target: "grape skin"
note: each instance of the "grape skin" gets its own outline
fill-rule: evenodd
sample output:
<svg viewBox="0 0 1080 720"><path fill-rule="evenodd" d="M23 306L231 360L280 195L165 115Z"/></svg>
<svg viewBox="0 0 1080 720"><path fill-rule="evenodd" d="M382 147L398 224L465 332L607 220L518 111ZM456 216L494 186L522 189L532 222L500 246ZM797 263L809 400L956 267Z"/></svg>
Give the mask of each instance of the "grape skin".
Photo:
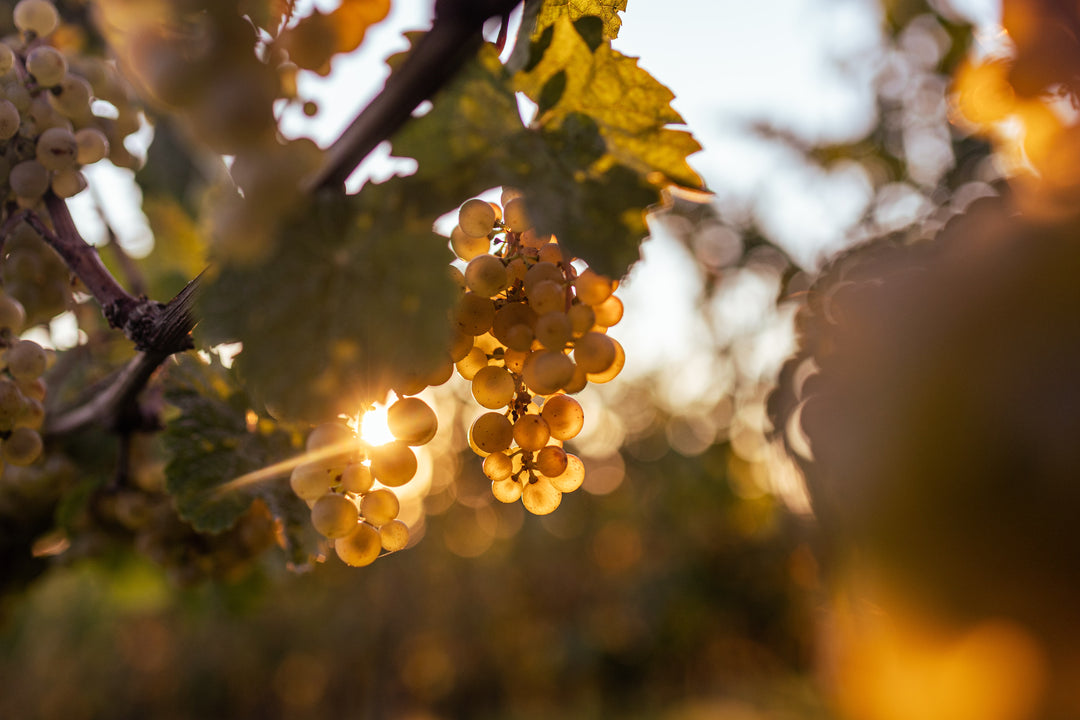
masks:
<svg viewBox="0 0 1080 720"><path fill-rule="evenodd" d="M523 489L521 498L524 506L530 512L536 515L546 515L557 509L561 502L562 492L556 489L547 478L540 477L534 482L528 483Z"/></svg>
<svg viewBox="0 0 1080 720"><path fill-rule="evenodd" d="M473 443L484 452L491 453L507 450L514 438L514 430L509 420L500 413L490 412L482 415L474 422L470 430L470 437Z"/></svg>
<svg viewBox="0 0 1080 720"><path fill-rule="evenodd" d="M55 30L59 23L59 15L54 5L46 0L21 0L16 5L13 12L13 18L16 28L25 33L32 33L40 37L47 36Z"/></svg>
<svg viewBox="0 0 1080 720"><path fill-rule="evenodd" d="M379 529L379 535L382 548L389 552L395 552L404 549L408 544L410 537L409 527L401 520L395 519L383 525Z"/></svg>
<svg viewBox="0 0 1080 720"><path fill-rule="evenodd" d="M459 226L463 232L472 237L486 237L493 229L496 219L495 210L485 201L474 198L465 202L459 210Z"/></svg>
<svg viewBox="0 0 1080 720"><path fill-rule="evenodd" d="M541 417L547 422L551 432L551 436L558 440L565 441L576 437L583 427L584 421L584 412L579 403L574 399L566 395L556 395L546 400L541 411Z"/></svg>
<svg viewBox="0 0 1080 720"><path fill-rule="evenodd" d="M427 444L435 435L438 428L438 420L436 414L424 401L417 398L404 398L394 403L389 409L387 416L387 423L390 430L396 439L409 445L416 446Z"/></svg>
<svg viewBox="0 0 1080 720"><path fill-rule="evenodd" d="M7 350L5 357L8 371L16 381L29 381L39 377L46 371L47 357L43 348L35 342L30 340L20 340Z"/></svg>
<svg viewBox="0 0 1080 720"><path fill-rule="evenodd" d="M488 365L477 372L472 381L472 395L481 406L490 409L498 409L506 406L512 401L516 391L515 383L513 377L509 371L501 367Z"/></svg>
<svg viewBox="0 0 1080 720"><path fill-rule="evenodd" d="M378 489L363 496L361 500L360 511L366 522L373 526L377 527L389 522L396 517L400 509L400 504L398 498L390 489Z"/></svg>
<svg viewBox="0 0 1080 720"><path fill-rule="evenodd" d="M343 495L332 493L327 493L316 500L311 509L311 518L312 524L319 533L330 539L340 538L350 534L355 528L359 520L359 511L354 502Z"/></svg>
<svg viewBox="0 0 1080 720"><path fill-rule="evenodd" d="M44 87L52 87L58 85L65 77L67 70L67 63L62 53L49 45L35 47L26 57L26 69L34 78L37 83Z"/></svg>
<svg viewBox="0 0 1080 720"><path fill-rule="evenodd" d="M371 461L371 472L375 479L389 487L397 487L405 484L414 477L418 466L416 455L408 445L400 440L397 440L371 449L370 453Z"/></svg>
<svg viewBox="0 0 1080 720"><path fill-rule="evenodd" d="M33 463L41 454L43 447L42 439L39 433L30 428L20 427L13 430L10 436L0 444L0 454L5 462L17 466L24 466Z"/></svg>
<svg viewBox="0 0 1080 720"><path fill-rule="evenodd" d="M334 549L339 558L348 565L354 567L361 567L369 565L377 559L381 551L381 542L379 531L367 523L359 523L349 535L335 540Z"/></svg>

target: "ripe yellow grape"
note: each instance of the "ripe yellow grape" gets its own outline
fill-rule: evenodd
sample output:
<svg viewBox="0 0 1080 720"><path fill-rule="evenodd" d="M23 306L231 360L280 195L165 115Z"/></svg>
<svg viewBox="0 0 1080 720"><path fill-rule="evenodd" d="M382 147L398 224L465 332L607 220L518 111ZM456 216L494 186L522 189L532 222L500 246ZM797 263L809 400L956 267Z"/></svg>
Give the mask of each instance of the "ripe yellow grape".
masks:
<svg viewBox="0 0 1080 720"><path fill-rule="evenodd" d="M611 338L601 333L590 331L575 341L574 360L586 373L601 373L608 369L615 361L617 352L614 342Z"/></svg>
<svg viewBox="0 0 1080 720"><path fill-rule="evenodd" d="M535 393L541 395L550 395L559 391L573 378L575 366L570 358L561 352L549 350L533 351L526 359L522 372L525 384Z"/></svg>
<svg viewBox="0 0 1080 720"><path fill-rule="evenodd" d="M0 329L7 329L14 335L18 334L23 328L26 318L26 311L20 302L15 298L7 294L0 291Z"/></svg>
<svg viewBox="0 0 1080 720"><path fill-rule="evenodd" d="M566 493L576 491L581 485L585 475L584 465L580 458L572 454L567 454L567 467L560 475L551 477L550 476L549 481L553 487L561 492Z"/></svg>
<svg viewBox="0 0 1080 720"><path fill-rule="evenodd" d="M43 448L42 438L36 430L26 427L17 427L11 433L0 445L0 455L5 463L17 466L31 465L40 455Z"/></svg>
<svg viewBox="0 0 1080 720"><path fill-rule="evenodd" d="M0 43L0 75L5 75L11 70L14 65L15 56L10 46L4 43Z"/></svg>
<svg viewBox="0 0 1080 720"><path fill-rule="evenodd" d="M565 277L562 271L555 264L548 262L538 262L528 269L523 280L523 285L526 295L530 295L533 288L538 284L545 281L552 282L560 285L565 282Z"/></svg>
<svg viewBox="0 0 1080 720"><path fill-rule="evenodd" d="M40 198L49 187L49 177L47 169L35 160L27 160L17 164L9 171L8 182L17 197L32 200Z"/></svg>
<svg viewBox="0 0 1080 720"><path fill-rule="evenodd" d="M455 315L456 326L461 331L474 336L483 334L492 328L492 324L495 314L495 307L490 298L469 292L459 299Z"/></svg>
<svg viewBox="0 0 1080 720"><path fill-rule="evenodd" d="M349 535L335 540L334 545L335 552L344 563L353 567L361 567L369 565L377 559L381 551L381 542L379 531L367 523L359 523Z"/></svg>
<svg viewBox="0 0 1080 720"><path fill-rule="evenodd" d="M454 329L449 352L451 360L456 363L465 358L473 346L475 341L474 336L464 333Z"/></svg>
<svg viewBox="0 0 1080 720"><path fill-rule="evenodd" d="M616 377L621 371L625 364L625 351L619 342L611 338L611 341L615 348L615 357L610 366L606 369L598 373L588 373L587 378L589 382L600 384L607 383Z"/></svg>
<svg viewBox="0 0 1080 720"><path fill-rule="evenodd" d="M401 520L395 519L381 526L378 531L381 543L383 549L389 552L395 552L404 549L408 544L410 537L409 527Z"/></svg>
<svg viewBox="0 0 1080 720"><path fill-rule="evenodd" d="M0 377L0 429L10 429L18 417L23 411L24 399L16 383L5 377Z"/></svg>
<svg viewBox="0 0 1080 720"><path fill-rule="evenodd" d="M517 257L512 260L506 265L508 280L508 287L523 282L525 276L528 270L528 266L523 258Z"/></svg>
<svg viewBox="0 0 1080 720"><path fill-rule="evenodd" d="M15 6L13 13L13 20L17 29L25 33L31 33L39 37L47 36L55 30L59 23L59 15L54 5L46 0L21 0Z"/></svg>
<svg viewBox="0 0 1080 720"><path fill-rule="evenodd" d="M504 353L504 364L506 368L512 372L520 374L523 369L525 360L531 353L527 351L520 351L512 349L507 349Z"/></svg>
<svg viewBox="0 0 1080 720"><path fill-rule="evenodd" d="M314 528L325 537L332 539L344 537L352 532L359 521L359 511L355 503L344 495L331 492L318 498L314 503L311 509L311 521Z"/></svg>
<svg viewBox="0 0 1080 720"><path fill-rule="evenodd" d="M614 295L610 295L607 299L597 305L593 308L595 316L595 324L604 327L611 327L615 325L622 319L624 308L622 301Z"/></svg>
<svg viewBox="0 0 1080 720"><path fill-rule="evenodd" d="M538 259L542 262L547 262L564 266L569 265L571 258L561 246L554 242L550 242L543 245L538 248Z"/></svg>
<svg viewBox="0 0 1080 720"><path fill-rule="evenodd" d="M438 420L434 410L419 398L410 397L401 399L391 405L387 412L387 424L392 435L398 440L409 445L416 446L427 444L435 435L438 428Z"/></svg>
<svg viewBox="0 0 1080 720"><path fill-rule="evenodd" d="M549 477L555 477L560 475L566 470L568 462L567 458L567 454L563 448L552 445L541 448L537 453L536 458L536 468L544 475Z"/></svg>
<svg viewBox="0 0 1080 720"><path fill-rule="evenodd" d="M523 232L532 227L532 223L529 218L526 209L524 197L519 196L511 199L503 205L504 222L513 232Z"/></svg>
<svg viewBox="0 0 1080 720"><path fill-rule="evenodd" d="M486 234L479 237L470 236L458 225L451 231L450 246L456 256L467 262L489 252L491 244Z"/></svg>
<svg viewBox="0 0 1080 720"><path fill-rule="evenodd" d="M588 383L587 373L579 365L575 365L574 369L574 373L570 381L563 386L563 392L570 394L575 394L584 390Z"/></svg>
<svg viewBox="0 0 1080 720"><path fill-rule="evenodd" d="M456 363L456 367L459 374L466 380L472 380L479 371L488 365L488 357L480 347L473 347L466 355L463 359Z"/></svg>
<svg viewBox="0 0 1080 720"><path fill-rule="evenodd" d="M498 501L509 504L516 502L522 497L522 487L518 482L510 478L492 481L492 494Z"/></svg>
<svg viewBox="0 0 1080 720"><path fill-rule="evenodd" d="M337 480L340 470L334 466L323 463L305 463L295 467L290 476L290 486L296 496L307 502L313 502L328 492Z"/></svg>
<svg viewBox="0 0 1080 720"><path fill-rule="evenodd" d="M400 504L398 498L390 489L377 489L363 496L360 505L360 511L366 522L376 527L383 525L396 518L400 509Z"/></svg>
<svg viewBox="0 0 1080 720"><path fill-rule="evenodd" d="M29 381L44 375L47 363L47 357L43 348L32 340L20 340L8 349L4 357L8 371L16 381Z"/></svg>
<svg viewBox="0 0 1080 720"><path fill-rule="evenodd" d="M513 471L513 462L509 456L501 452L496 452L489 455L484 459L482 467L485 474L491 481L499 481L510 477Z"/></svg>
<svg viewBox="0 0 1080 720"><path fill-rule="evenodd" d="M494 453L508 449L514 438L514 429L509 420L502 414L495 412L488 412L478 417L470 428L470 441L485 453Z"/></svg>
<svg viewBox="0 0 1080 720"><path fill-rule="evenodd" d="M527 292L528 301L530 306L538 316L553 312L565 311L566 307L566 294L562 284L550 281L543 281L534 285Z"/></svg>
<svg viewBox="0 0 1080 720"><path fill-rule="evenodd" d="M535 451L545 446L550 438L550 430L547 424L540 415L527 414L519 417L513 426L513 439L523 450Z"/></svg>
<svg viewBox="0 0 1080 720"><path fill-rule="evenodd" d="M36 430L40 430L44 423L45 415L44 407L41 401L29 397L24 399L24 404L23 411L15 422L14 427L24 427Z"/></svg>
<svg viewBox="0 0 1080 720"><path fill-rule="evenodd" d="M560 351L565 348L572 338L572 328L569 316L563 312L555 311L539 317L534 328L535 336L546 349Z"/></svg>
<svg viewBox="0 0 1080 720"><path fill-rule="evenodd" d="M78 149L77 156L77 162L81 165L88 165L104 159L108 154L109 147L107 137L98 128L88 127L80 129L75 132L75 137Z"/></svg>
<svg viewBox="0 0 1080 720"><path fill-rule="evenodd" d="M598 305L609 297L613 290L613 285L610 279L588 268L575 279L574 284L577 297L584 303L588 305Z"/></svg>
<svg viewBox="0 0 1080 720"><path fill-rule="evenodd" d="M36 400L40 402L44 401L46 394L46 386L44 380L40 378L36 378L28 381L21 381L17 382L18 388L26 398Z"/></svg>
<svg viewBox="0 0 1080 720"><path fill-rule="evenodd" d="M340 483L343 491L358 494L362 494L370 491L374 481L374 477L368 467L358 462L354 462L348 464L341 473Z"/></svg>
<svg viewBox="0 0 1080 720"><path fill-rule="evenodd" d="M51 180L50 187L57 196L65 199L75 196L87 187L87 181L80 171L74 168L69 168L64 170L55 171Z"/></svg>
<svg viewBox="0 0 1080 720"><path fill-rule="evenodd" d="M90 106L92 94L91 85L84 79L76 75L67 74L49 96L49 100L53 108L65 117L74 120L84 120L91 116Z"/></svg>
<svg viewBox="0 0 1080 720"><path fill-rule="evenodd" d="M510 327L506 334L506 345L509 349L520 352L526 352L532 348L535 338L533 329L527 325L521 324Z"/></svg>
<svg viewBox="0 0 1080 720"><path fill-rule="evenodd" d="M369 452L371 460L371 474L381 483L389 487L397 487L406 483L414 477L418 466L417 459L412 449L405 443L399 440L372 448Z"/></svg>
<svg viewBox="0 0 1080 720"><path fill-rule="evenodd" d="M535 482L529 482L522 490L522 503L527 510L536 515L546 515L556 510L561 502L562 493L554 487L546 477L538 477Z"/></svg>
<svg viewBox="0 0 1080 720"><path fill-rule="evenodd" d="M535 324L538 317L534 310L525 303L519 302L511 302L500 308L495 314L491 329L492 335L500 342L507 346L512 346L508 343L511 328L521 325L531 329ZM533 340L530 336L529 343Z"/></svg>
<svg viewBox="0 0 1080 720"><path fill-rule="evenodd" d="M501 191L500 200L500 204L505 207L505 206L510 200L523 196L523 192L516 188L509 186L504 186Z"/></svg>
<svg viewBox="0 0 1080 720"><path fill-rule="evenodd" d="M467 235L474 237L485 237L493 230L496 218L496 213L489 203L477 198L466 201L459 210L458 225Z"/></svg>
<svg viewBox="0 0 1080 720"><path fill-rule="evenodd" d="M19 112L13 103L5 99L0 101L0 140L6 141L13 137L18 131L21 123Z"/></svg>
<svg viewBox="0 0 1080 720"><path fill-rule="evenodd" d="M481 406L490 409L498 409L506 406L513 400L516 390L514 378L509 371L502 367L489 365L483 368L473 377L471 389L473 396Z"/></svg>
<svg viewBox="0 0 1080 720"><path fill-rule="evenodd" d="M547 423L553 438L563 441L570 440L579 434L584 424L584 412L577 400L566 395L554 395L546 400L542 407L541 416Z"/></svg>
<svg viewBox="0 0 1080 720"><path fill-rule="evenodd" d="M552 238L551 235L536 234L535 230L530 228L522 233L520 239L521 244L527 248L538 249L550 243Z"/></svg>
<svg viewBox="0 0 1080 720"><path fill-rule="evenodd" d="M481 254L472 259L466 268L464 275L466 284L469 290L482 297L493 297L506 288L508 283L507 271L500 258L488 254Z"/></svg>
<svg viewBox="0 0 1080 720"><path fill-rule="evenodd" d="M29 52L26 58L26 68L38 84L44 87L52 87L58 85L63 79L67 71L67 63L62 53L53 47L46 45L36 47Z"/></svg>

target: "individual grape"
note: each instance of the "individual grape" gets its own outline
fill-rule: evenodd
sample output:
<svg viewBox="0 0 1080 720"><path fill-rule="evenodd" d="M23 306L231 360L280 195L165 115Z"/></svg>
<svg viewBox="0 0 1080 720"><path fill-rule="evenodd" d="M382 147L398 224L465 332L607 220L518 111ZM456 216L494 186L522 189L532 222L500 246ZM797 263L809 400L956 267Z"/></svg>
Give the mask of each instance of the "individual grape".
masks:
<svg viewBox="0 0 1080 720"><path fill-rule="evenodd" d="M533 286L527 293L529 305L539 316L553 312L559 312L565 310L566 304L566 294L561 284L549 281L542 281Z"/></svg>
<svg viewBox="0 0 1080 720"><path fill-rule="evenodd" d="M395 552L404 549L408 544L410 537L409 527L401 520L395 519L381 526L378 530L382 548L389 552Z"/></svg>
<svg viewBox="0 0 1080 720"><path fill-rule="evenodd" d="M510 328L506 334L506 346L514 351L525 352L532 348L534 339L535 339L533 329L523 324L519 324Z"/></svg>
<svg viewBox="0 0 1080 720"><path fill-rule="evenodd" d="M466 284L470 291L482 297L493 297L507 287L507 275L506 268L498 257L487 254L482 254L471 260L466 268L464 275Z"/></svg>
<svg viewBox="0 0 1080 720"><path fill-rule="evenodd" d="M552 445L541 448L537 453L536 460L536 468L544 475L549 477L555 477L560 475L566 470L568 463L567 454L563 448Z"/></svg>
<svg viewBox="0 0 1080 720"><path fill-rule="evenodd" d="M607 299L596 305L594 309L595 317L595 324L604 327L611 327L617 324L622 318L624 309L622 301L614 295L610 295Z"/></svg>
<svg viewBox="0 0 1080 720"><path fill-rule="evenodd" d="M49 127L38 138L36 146L36 160L48 170L58 171L72 167L75 163L78 149L74 134L65 128L55 127Z"/></svg>
<svg viewBox="0 0 1080 720"><path fill-rule="evenodd" d="M610 279L591 270L587 269L578 276L574 282L575 291L579 300L588 305L598 305L609 297L614 289Z"/></svg>
<svg viewBox="0 0 1080 720"><path fill-rule="evenodd" d="M490 298L469 292L465 294L458 302L455 317L457 328L461 331L474 336L483 334L492 328L492 324L495 314L495 307Z"/></svg>
<svg viewBox="0 0 1080 720"><path fill-rule="evenodd" d="M307 502L314 502L329 491L338 478L339 469L325 463L305 463L295 467L290 476L290 486L296 496Z"/></svg>
<svg viewBox="0 0 1080 720"><path fill-rule="evenodd" d="M615 357L610 366L606 369L598 373L588 373L587 377L588 381L598 384L602 384L610 381L616 377L621 371L625 363L625 352L620 343L613 339L610 339L615 348Z"/></svg>
<svg viewBox="0 0 1080 720"><path fill-rule="evenodd" d="M417 446L427 444L435 435L438 428L438 420L434 411L422 400L418 398L404 398L394 403L388 410L387 417L387 423L390 430L396 439L408 445Z"/></svg>
<svg viewBox="0 0 1080 720"><path fill-rule="evenodd" d="M15 428L24 427L36 430L40 430L44 423L45 415L44 407L41 401L31 398L25 398L24 401L23 411L14 424Z"/></svg>
<svg viewBox="0 0 1080 720"><path fill-rule="evenodd" d="M447 266L447 271L450 278L456 289L462 294L466 293L466 289L463 273L456 267L452 265Z"/></svg>
<svg viewBox="0 0 1080 720"><path fill-rule="evenodd" d="M485 254L491 249L491 243L486 234L479 237L470 236L459 226L455 226L451 233L450 242L451 249L458 257L467 262Z"/></svg>
<svg viewBox="0 0 1080 720"><path fill-rule="evenodd" d="M485 237L493 230L496 218L495 211L488 202L475 198L467 201L459 208L458 225L467 235L474 237Z"/></svg>
<svg viewBox="0 0 1080 720"><path fill-rule="evenodd" d="M0 453L5 463L18 466L25 466L34 462L41 454L43 447L42 438L36 430L25 427L20 427L13 430L0 446Z"/></svg>
<svg viewBox="0 0 1080 720"><path fill-rule="evenodd" d="M574 373L570 381L563 386L563 392L567 394L575 394L584 390L588 383L588 374L579 365L575 365Z"/></svg>
<svg viewBox="0 0 1080 720"><path fill-rule="evenodd" d="M570 319L566 313L555 311L542 316L537 320L534 330L536 339L548 350L561 351L572 338L572 329Z"/></svg>
<svg viewBox="0 0 1080 720"><path fill-rule="evenodd" d="M524 351L520 351L512 349L506 349L503 358L505 368L512 372L520 374L523 370L525 361L532 352Z"/></svg>
<svg viewBox="0 0 1080 720"><path fill-rule="evenodd" d="M482 468L484 473L490 480L495 481L503 480L507 478L512 474L513 468L513 462L509 456L501 452L496 452L487 456L484 460Z"/></svg>
<svg viewBox="0 0 1080 720"><path fill-rule="evenodd" d="M524 506L528 511L536 515L546 515L557 509L561 502L562 493L554 487L548 479L543 477L538 477L535 482L528 483L523 489L521 498Z"/></svg>
<svg viewBox="0 0 1080 720"><path fill-rule="evenodd" d="M353 567L361 567L369 565L376 560L381 552L381 542L379 531L367 523L359 523L349 535L335 540L334 545L335 552L344 563Z"/></svg>
<svg viewBox="0 0 1080 720"><path fill-rule="evenodd" d="M59 15L54 5L46 0L20 0L15 6L13 13L14 24L19 31L26 33L31 33L39 37L47 36L55 30L59 23Z"/></svg>
<svg viewBox="0 0 1080 720"><path fill-rule="evenodd" d="M29 111L32 98L26 87L16 81L5 85L3 89L4 97L14 105L20 113Z"/></svg>
<svg viewBox="0 0 1080 720"><path fill-rule="evenodd" d="M552 235L544 235L536 233L534 229L530 228L522 233L520 239L521 244L527 248L538 249L550 243L552 239Z"/></svg>
<svg viewBox="0 0 1080 720"><path fill-rule="evenodd" d="M0 429L6 430L11 428L23 411L25 400L16 383L5 377L0 377Z"/></svg>
<svg viewBox="0 0 1080 720"><path fill-rule="evenodd" d="M20 381L16 383L19 389L26 398L43 402L46 395L46 386L44 380L40 377L27 381Z"/></svg>
<svg viewBox="0 0 1080 720"><path fill-rule="evenodd" d="M572 492L578 489L582 484L585 474L584 464L578 457L572 454L566 454L567 464L566 468L560 475L549 477L549 481L554 488L564 493Z"/></svg>
<svg viewBox="0 0 1080 720"><path fill-rule="evenodd" d="M548 425L552 437L561 441L570 440L579 434L584 424L584 412L577 400L566 395L554 395L546 400L542 407L541 416Z"/></svg>
<svg viewBox="0 0 1080 720"><path fill-rule="evenodd" d="M551 282L561 285L565 282L565 277L562 271L555 264L548 262L538 262L528 269L523 280L523 286L527 296L532 294L532 289L538 284L542 282Z"/></svg>
<svg viewBox="0 0 1080 720"><path fill-rule="evenodd" d="M13 137L18 132L20 125L20 115L18 109L13 103L5 99L0 101L0 140L6 141ZM0 46L7 47L2 45L0 42Z"/></svg>
<svg viewBox="0 0 1080 720"><path fill-rule="evenodd" d="M509 371L502 367L490 365L480 369L472 379L472 395L483 408L496 409L509 405L515 395L516 389L514 378Z"/></svg>
<svg viewBox="0 0 1080 720"><path fill-rule="evenodd" d="M532 352L527 358L522 371L525 384L535 393L541 395L550 395L559 391L573 378L575 367L570 358L561 352L546 350Z"/></svg>
<svg viewBox="0 0 1080 720"><path fill-rule="evenodd" d="M610 368L616 359L617 351L613 340L602 333L591 331L584 335L575 342L574 355L574 361L587 373L601 373Z"/></svg>
<svg viewBox="0 0 1080 720"><path fill-rule="evenodd" d="M52 106L62 115L73 120L87 119L91 116L90 103L91 105L92 88L86 80L76 75L68 74L64 78L49 96Z"/></svg>
<svg viewBox="0 0 1080 720"><path fill-rule="evenodd" d="M60 198L69 198L75 196L87 187L87 181L81 172L73 167L67 169L54 172L50 185L53 192Z"/></svg>
<svg viewBox="0 0 1080 720"><path fill-rule="evenodd" d="M508 280L508 287L514 286L515 284L523 282L528 270L528 266L522 257L516 257L506 265Z"/></svg>
<svg viewBox="0 0 1080 720"><path fill-rule="evenodd" d="M513 426L513 439L523 450L535 451L545 446L550 438L550 429L540 415L525 414L517 419Z"/></svg>
<svg viewBox="0 0 1080 720"><path fill-rule="evenodd" d="M538 247L538 261L545 262L565 266L569 265L572 259L560 245L554 242L549 242Z"/></svg>
<svg viewBox="0 0 1080 720"><path fill-rule="evenodd" d="M522 487L518 482L510 478L503 479L492 482L492 494L498 501L509 504L516 502L522 497Z"/></svg>
<svg viewBox="0 0 1080 720"><path fill-rule="evenodd" d="M359 520L359 511L355 503L344 495L331 492L322 496L315 501L311 509L311 522L315 529L325 537L332 539L339 538L349 535L356 527Z"/></svg>
<svg viewBox="0 0 1080 720"><path fill-rule="evenodd" d="M524 198L519 196L509 200L503 207L504 222L513 232L523 232L533 226L526 211Z"/></svg>
<svg viewBox="0 0 1080 720"><path fill-rule="evenodd" d="M100 161L108 155L109 147L107 137L98 128L88 127L80 129L75 132L77 147L77 162L81 165L87 165Z"/></svg>
<svg viewBox="0 0 1080 720"><path fill-rule="evenodd" d="M7 329L12 335L16 335L22 330L26 320L26 311L20 302L15 298L0 291L0 329Z"/></svg>
<svg viewBox="0 0 1080 720"><path fill-rule="evenodd" d="M398 498L390 489L377 489L363 496L361 500L360 510L366 522L376 527L383 525L396 518L400 509L400 504Z"/></svg>
<svg viewBox="0 0 1080 720"><path fill-rule="evenodd" d="M346 492L357 494L361 494L369 492L373 484L374 479L369 467L358 462L348 463L342 472L340 480L342 490Z"/></svg>
<svg viewBox="0 0 1080 720"><path fill-rule="evenodd" d="M511 199L522 197L523 193L519 189L508 186L504 186L501 191L500 199L500 203L504 208Z"/></svg>
<svg viewBox="0 0 1080 720"><path fill-rule="evenodd" d="M44 375L47 363L47 357L43 348L32 340L19 340L6 351L5 358L8 371L16 381L29 381Z"/></svg>
<svg viewBox="0 0 1080 720"><path fill-rule="evenodd" d="M459 362L464 359L473 347L475 341L474 336L464 333L454 329L453 336L449 352L451 361L455 363Z"/></svg>
<svg viewBox="0 0 1080 720"><path fill-rule="evenodd" d="M356 459L360 448L355 432L343 423L335 421L321 424L314 428L308 436L306 443L307 452L327 451L325 456L331 462L336 462L342 466Z"/></svg>
<svg viewBox="0 0 1080 720"><path fill-rule="evenodd" d="M15 57L13 50L5 43L0 42L0 75L4 75L11 71L14 65Z"/></svg>
<svg viewBox="0 0 1080 720"><path fill-rule="evenodd" d="M475 420L470 430L470 441L486 454L507 450L514 438L514 429L509 420L502 414L495 412L489 412L482 415Z"/></svg>
<svg viewBox="0 0 1080 720"><path fill-rule="evenodd" d="M581 303L572 305L567 314L570 321L573 337L579 338L591 330L596 324L596 318L594 309L590 306Z"/></svg>
<svg viewBox="0 0 1080 720"><path fill-rule="evenodd" d="M38 84L44 87L53 87L59 84L64 78L67 72L67 62L62 53L53 47L46 45L33 48L28 54L26 60L26 68Z"/></svg>
<svg viewBox="0 0 1080 720"><path fill-rule="evenodd" d="M487 366L488 362L487 356L481 348L477 347L473 347L465 357L456 364L457 371L465 380L472 380L481 369Z"/></svg>
<svg viewBox="0 0 1080 720"><path fill-rule="evenodd" d="M415 476L418 466L418 462L415 454L407 443L400 441L393 441L383 445L375 447L370 450L371 464L371 472L375 479L389 487L397 487L405 484Z"/></svg>
<svg viewBox="0 0 1080 720"><path fill-rule="evenodd" d="M29 199L36 199L42 196L49 187L49 177L48 172L44 166L35 160L27 160L19 163L12 168L8 176L9 184L17 197Z"/></svg>
<svg viewBox="0 0 1080 720"><path fill-rule="evenodd" d="M528 350L531 345L533 337L532 328L535 324L538 316L534 310L524 303L514 302L505 305L496 312L492 323L491 334L500 342L509 347L520 350ZM511 336L511 330L519 326L527 328L528 334L527 344L523 347L519 346L523 338ZM514 329L514 333L521 332Z"/></svg>

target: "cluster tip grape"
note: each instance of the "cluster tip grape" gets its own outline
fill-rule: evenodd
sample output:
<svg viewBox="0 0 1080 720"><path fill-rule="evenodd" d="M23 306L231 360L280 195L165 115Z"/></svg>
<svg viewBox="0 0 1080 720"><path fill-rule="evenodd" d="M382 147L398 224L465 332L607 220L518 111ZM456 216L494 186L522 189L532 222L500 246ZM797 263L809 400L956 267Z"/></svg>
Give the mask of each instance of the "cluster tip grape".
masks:
<svg viewBox="0 0 1080 720"><path fill-rule="evenodd" d="M568 255L554 237L536 233L528 216L526 200L519 191L505 188L499 205L475 197L462 204L450 241L453 252L468 264L460 280L463 290L454 315L456 336L451 352L458 374L471 382L472 396L487 411L475 419L468 434L471 448L483 458L483 471L491 481L494 498L509 504L521 500L526 509L541 516L557 509L563 494L575 491L584 481L584 465L579 457L564 451L563 443L576 437L584 425L583 407L571 396L585 388L588 382L603 383L615 378L626 360L622 346L606 332L622 318L623 303L613 294L617 284Z"/></svg>
<svg viewBox="0 0 1080 720"><path fill-rule="evenodd" d="M34 341L18 338L26 317L25 311L19 301L0 290L0 343L3 347L0 357L0 456L5 464L16 466L30 465L40 457L44 446L39 432L44 422L44 403L46 387L42 377L46 369L48 358L45 350Z"/></svg>

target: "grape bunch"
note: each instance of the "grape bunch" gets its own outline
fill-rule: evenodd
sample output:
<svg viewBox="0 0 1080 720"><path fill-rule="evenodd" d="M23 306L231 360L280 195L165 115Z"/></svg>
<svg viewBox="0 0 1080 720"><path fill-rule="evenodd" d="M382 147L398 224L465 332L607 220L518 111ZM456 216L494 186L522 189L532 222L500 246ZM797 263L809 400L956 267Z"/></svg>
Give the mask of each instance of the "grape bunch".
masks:
<svg viewBox="0 0 1080 720"><path fill-rule="evenodd" d="M68 198L82 191L87 185L80 168L108 157L127 165L126 151L111 154L110 147L122 147L123 137L139 128L138 112L130 107L127 94L114 67L99 59L68 56L46 41L59 25L59 13L49 0L19 0L14 9L14 24L21 34L0 44L0 197L16 200L22 207L34 207L49 190L61 198ZM108 100L120 115L113 118L97 117L91 104L95 97Z"/></svg>
<svg viewBox="0 0 1080 720"><path fill-rule="evenodd" d="M25 310L16 299L0 291L0 341L3 345L0 363L0 456L5 464L23 466L31 464L41 455L43 444L39 431L44 421L44 401L47 388L42 378L47 364L47 354L41 346L30 340L19 339L17 335L25 321Z"/></svg>
<svg viewBox="0 0 1080 720"><path fill-rule="evenodd" d="M375 446L362 441L351 426L343 422L324 423L314 428L308 437L306 461L293 470L290 481L293 492L310 506L312 526L323 536L332 541L338 557L349 566L359 567L371 564L383 551L392 552L406 548L410 537L408 525L397 518L400 508L399 499L392 489L404 485L416 475L418 463L413 447L427 444L434 436L438 426L436 414L422 399L405 396L388 408L387 423L395 441Z"/></svg>
<svg viewBox="0 0 1080 720"><path fill-rule="evenodd" d="M25 311L25 322L27 327L46 322L73 305L71 274L63 259L45 241L32 226L24 222L16 225L7 236L3 246L3 261L0 271L4 289L11 296L18 299Z"/></svg>
<svg viewBox="0 0 1080 720"><path fill-rule="evenodd" d="M612 380L622 369L626 357L620 344L605 333L622 318L623 304L613 293L617 283L586 268L583 262L569 257L554 237L536 233L528 217L523 195L509 187L503 191L500 205L473 198L462 205L449 243L457 256L468 263L460 281L464 291L455 310L456 339L451 354L459 374L472 383L472 395L485 410L472 424L468 437L473 451L484 457L483 468L497 499L508 504L520 499L527 510L541 516L557 509L563 493L575 491L584 482L584 463L561 446L580 432L585 419L581 406L571 395L584 389L588 382L603 383Z"/></svg>

